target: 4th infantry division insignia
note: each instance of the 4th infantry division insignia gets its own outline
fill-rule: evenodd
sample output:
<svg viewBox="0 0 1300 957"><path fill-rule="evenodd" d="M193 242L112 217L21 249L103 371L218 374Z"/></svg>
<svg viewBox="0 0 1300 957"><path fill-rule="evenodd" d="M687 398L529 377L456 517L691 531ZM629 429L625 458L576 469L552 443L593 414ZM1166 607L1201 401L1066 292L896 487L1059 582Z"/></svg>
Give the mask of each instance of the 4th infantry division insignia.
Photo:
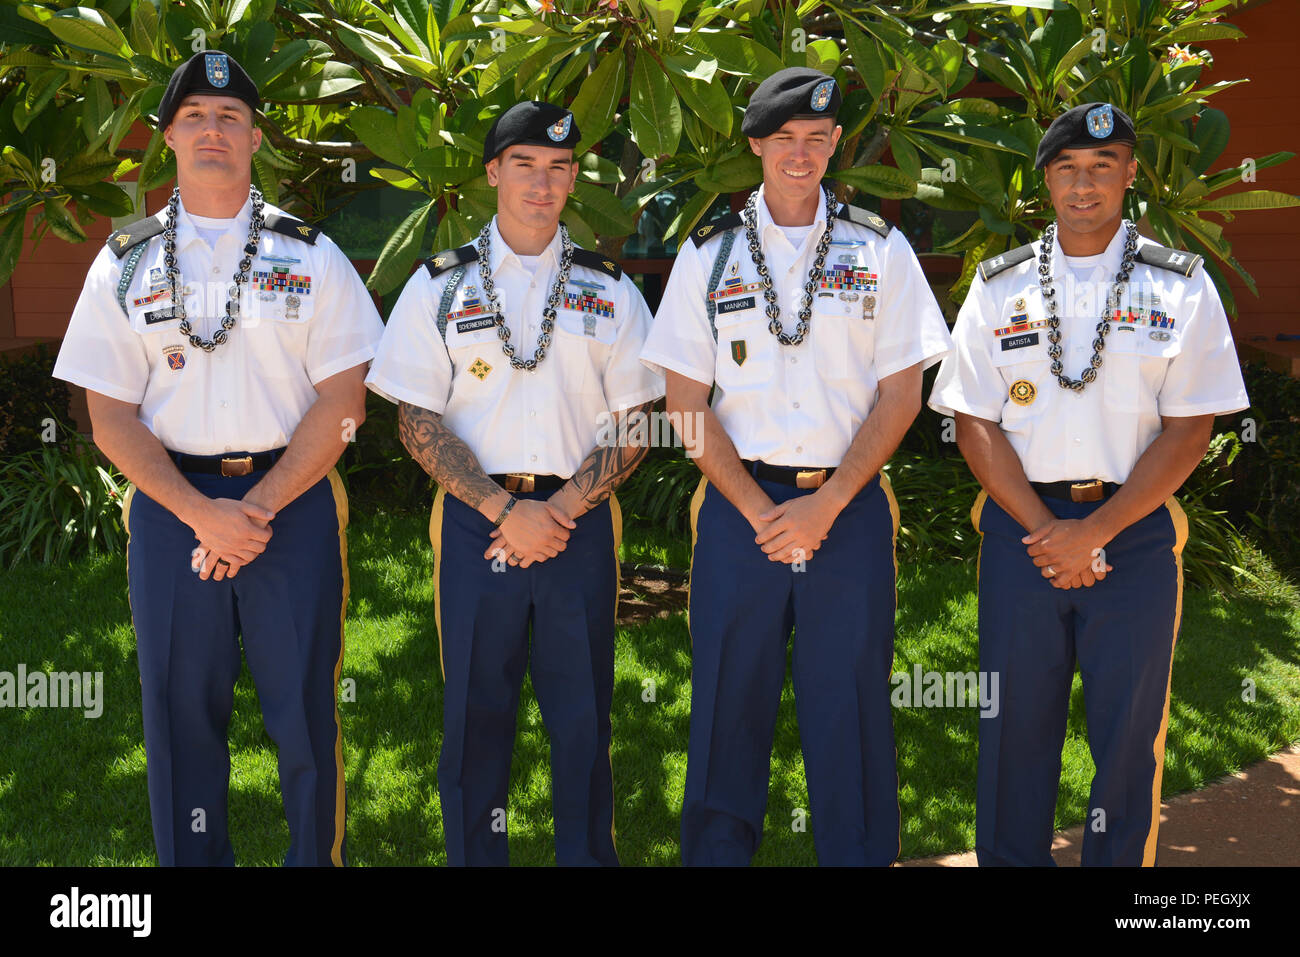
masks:
<svg viewBox="0 0 1300 957"><path fill-rule="evenodd" d="M1033 383L1027 380L1021 379L1012 383L1009 392L1010 399L1021 406L1027 406L1033 403L1036 397L1036 388Z"/></svg>
<svg viewBox="0 0 1300 957"><path fill-rule="evenodd" d="M474 362L469 368L468 372L483 381L492 370L492 367L479 357Z"/></svg>
<svg viewBox="0 0 1300 957"><path fill-rule="evenodd" d="M731 354L733 359L738 366L742 366L747 358L746 340L733 340L731 343Z"/></svg>

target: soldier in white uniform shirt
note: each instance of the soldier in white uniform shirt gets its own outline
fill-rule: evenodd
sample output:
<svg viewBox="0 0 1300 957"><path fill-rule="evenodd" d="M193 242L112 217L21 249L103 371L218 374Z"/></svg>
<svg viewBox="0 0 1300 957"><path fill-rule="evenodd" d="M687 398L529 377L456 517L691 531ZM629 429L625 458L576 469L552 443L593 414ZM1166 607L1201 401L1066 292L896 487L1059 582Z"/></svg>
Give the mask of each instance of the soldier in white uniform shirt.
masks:
<svg viewBox="0 0 1300 957"><path fill-rule="evenodd" d="M1082 677L1092 755L1096 763L1082 850L1083 864L1152 865L1155 859L1173 649L1179 624L1187 521L1173 494L1204 456L1215 415L1245 409L1248 402L1224 309L1199 256L1153 244L1122 218L1124 195L1137 173L1131 119L1110 104L1086 103L1053 121L1037 152L1057 218L1040 240L982 262L954 329L955 350L941 368L929 405L956 418L959 446L983 488L971 514L980 535L980 670L999 673L1002 701L996 715L980 721L976 851L982 865L1049 865L1070 687L1076 660Z"/></svg>
<svg viewBox="0 0 1300 957"><path fill-rule="evenodd" d="M794 67L765 79L752 96L742 127L763 164L764 182L744 210L694 230L678 255L642 359L654 370L667 370L668 410L700 419L698 463L704 475L692 504L693 547L689 615L693 659L691 728L682 824L682 853L685 864L748 864L761 841L774 727L793 627L793 676L817 856L821 864L890 864L899 852L899 818L889 685L894 638L897 506L881 469L921 407L921 372L948 352L949 332L914 254L902 235L877 215L839 203L820 183L842 131L834 119L841 95L830 76Z"/></svg>
<svg viewBox="0 0 1300 957"><path fill-rule="evenodd" d="M286 864L340 865L346 862L344 783L341 731L335 704L347 594L346 497L333 466L364 417L364 373L383 331L377 312L350 262L326 236L270 206L250 184L250 162L262 136L252 118L261 101L251 79L227 53L200 52L175 71L159 108L159 123L177 159L177 188L164 212L117 231L92 263L53 374L85 387L96 443L133 483L124 506L131 604L138 643L151 814L161 864L233 864L226 814L229 767L227 733L242 645L260 697L266 729L278 747L281 785L291 837Z"/></svg>
<svg viewBox="0 0 1300 957"><path fill-rule="evenodd" d="M557 861L569 865L616 865L610 719L621 516L612 490L634 470L647 448L629 444L616 425L663 395L662 380L637 361L651 318L638 289L615 262L574 245L559 218L579 168L572 152L580 133L570 111L544 102L523 102L502 113L488 134L483 155L490 183L497 187L498 212L473 244L436 255L408 281L391 315L368 385L400 406L401 439L413 456L439 483L429 530L435 554L435 607L444 680L444 733L438 776L448 860L453 865L508 864L507 795L519 694L527 667L551 741L552 787Z"/></svg>

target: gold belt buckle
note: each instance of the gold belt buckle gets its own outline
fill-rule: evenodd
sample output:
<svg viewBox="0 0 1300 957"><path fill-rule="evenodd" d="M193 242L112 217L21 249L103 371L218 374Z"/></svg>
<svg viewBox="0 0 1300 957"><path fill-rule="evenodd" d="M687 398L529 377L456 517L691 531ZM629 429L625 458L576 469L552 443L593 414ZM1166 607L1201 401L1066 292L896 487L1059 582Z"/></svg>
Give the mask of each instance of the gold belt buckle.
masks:
<svg viewBox="0 0 1300 957"><path fill-rule="evenodd" d="M506 490L510 492L533 492L535 489L535 475L531 473L509 473L506 477Z"/></svg>
<svg viewBox="0 0 1300 957"><path fill-rule="evenodd" d="M1071 483L1071 497L1073 502L1093 502L1102 500L1104 496L1104 487L1101 480L1093 480L1082 483Z"/></svg>
<svg viewBox="0 0 1300 957"><path fill-rule="evenodd" d="M802 470L796 473L796 487L804 489L815 489L819 488L824 484L826 477L826 469L819 469L817 470Z"/></svg>
<svg viewBox="0 0 1300 957"><path fill-rule="evenodd" d="M222 458L221 463L221 474L225 477L241 477L250 474L253 470L252 455L239 458Z"/></svg>

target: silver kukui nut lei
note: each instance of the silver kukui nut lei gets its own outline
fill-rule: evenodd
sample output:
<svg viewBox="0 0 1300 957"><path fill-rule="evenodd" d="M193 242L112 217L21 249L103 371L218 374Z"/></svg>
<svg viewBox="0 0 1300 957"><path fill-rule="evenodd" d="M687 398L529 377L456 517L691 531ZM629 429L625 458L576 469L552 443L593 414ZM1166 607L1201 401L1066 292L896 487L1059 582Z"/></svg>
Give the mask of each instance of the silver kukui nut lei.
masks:
<svg viewBox="0 0 1300 957"><path fill-rule="evenodd" d="M1060 325L1057 313L1056 293L1051 270L1051 253L1055 242L1056 224L1049 224L1044 230L1039 257L1038 274L1047 316L1049 348L1048 353L1052 361L1050 369L1061 387L1081 392L1089 382L1093 382L1102 363L1102 353L1105 347L1105 338L1110 332L1110 318L1120 302L1122 286L1129 280L1136 258L1138 232L1135 223L1125 220L1123 224L1127 232L1121 266L1108 293L1101 319L1095 329L1097 336L1093 341L1093 351L1089 366L1083 370L1079 379L1073 379L1063 372Z"/></svg>
<svg viewBox="0 0 1300 957"><path fill-rule="evenodd" d="M815 260L806 280L795 332L791 335L785 333L780 316L780 309L769 271L766 266L757 231L757 191L751 194L745 205L742 215L751 257L762 285L770 331L783 345L798 345L806 338L813 299L818 284L822 281L824 264L832 239L834 218L840 204L829 190L824 190L826 205L826 226L817 245Z"/></svg>
<svg viewBox="0 0 1300 957"><path fill-rule="evenodd" d="M504 353L509 360L512 368L533 371L544 358L551 341L551 334L563 291L568 282L573 261L574 247L564 223L559 224L562 249L558 276L550 291L543 313L537 345L533 356L525 361L517 357L514 346L509 342L510 332L506 326L490 269L491 223L482 228L476 242L479 265L479 274L488 311L494 316L494 320Z"/></svg>
<svg viewBox="0 0 1300 957"><path fill-rule="evenodd" d="M179 330L196 347L210 353L219 345L227 341L229 331L234 327L239 310L240 287L249 280L252 258L256 255L264 222L263 212L264 202L261 192L255 187L250 187L252 209L247 243L230 287L224 315L221 321L221 328L215 332L211 341L194 334L185 310L176 255L176 231L180 193L179 187L174 188L166 208L166 218L163 231L164 243L164 259L171 303L171 317L180 319Z"/></svg>

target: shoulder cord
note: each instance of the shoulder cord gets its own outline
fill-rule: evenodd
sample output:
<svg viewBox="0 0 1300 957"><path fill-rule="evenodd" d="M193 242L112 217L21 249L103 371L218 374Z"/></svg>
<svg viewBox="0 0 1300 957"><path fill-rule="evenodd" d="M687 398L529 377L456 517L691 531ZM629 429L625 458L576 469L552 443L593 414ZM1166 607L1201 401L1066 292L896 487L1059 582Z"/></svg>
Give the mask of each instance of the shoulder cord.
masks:
<svg viewBox="0 0 1300 957"><path fill-rule="evenodd" d="M707 290L710 294L717 290L724 270L735 242L736 232L734 229L728 231L722 236L720 250L714 262ZM716 324L716 302L711 298L706 298L706 306L708 319L714 342L718 339Z"/></svg>
<svg viewBox="0 0 1300 957"><path fill-rule="evenodd" d="M439 331L445 345L446 339L447 314L453 302L458 287L467 269L463 266L459 266L454 270L445 287L440 301L436 319Z"/></svg>
<svg viewBox="0 0 1300 957"><path fill-rule="evenodd" d="M117 299L125 314L127 310L126 302L127 291L130 286L138 264L149 244L147 240L136 245L129 254L122 271L117 290Z"/></svg>

